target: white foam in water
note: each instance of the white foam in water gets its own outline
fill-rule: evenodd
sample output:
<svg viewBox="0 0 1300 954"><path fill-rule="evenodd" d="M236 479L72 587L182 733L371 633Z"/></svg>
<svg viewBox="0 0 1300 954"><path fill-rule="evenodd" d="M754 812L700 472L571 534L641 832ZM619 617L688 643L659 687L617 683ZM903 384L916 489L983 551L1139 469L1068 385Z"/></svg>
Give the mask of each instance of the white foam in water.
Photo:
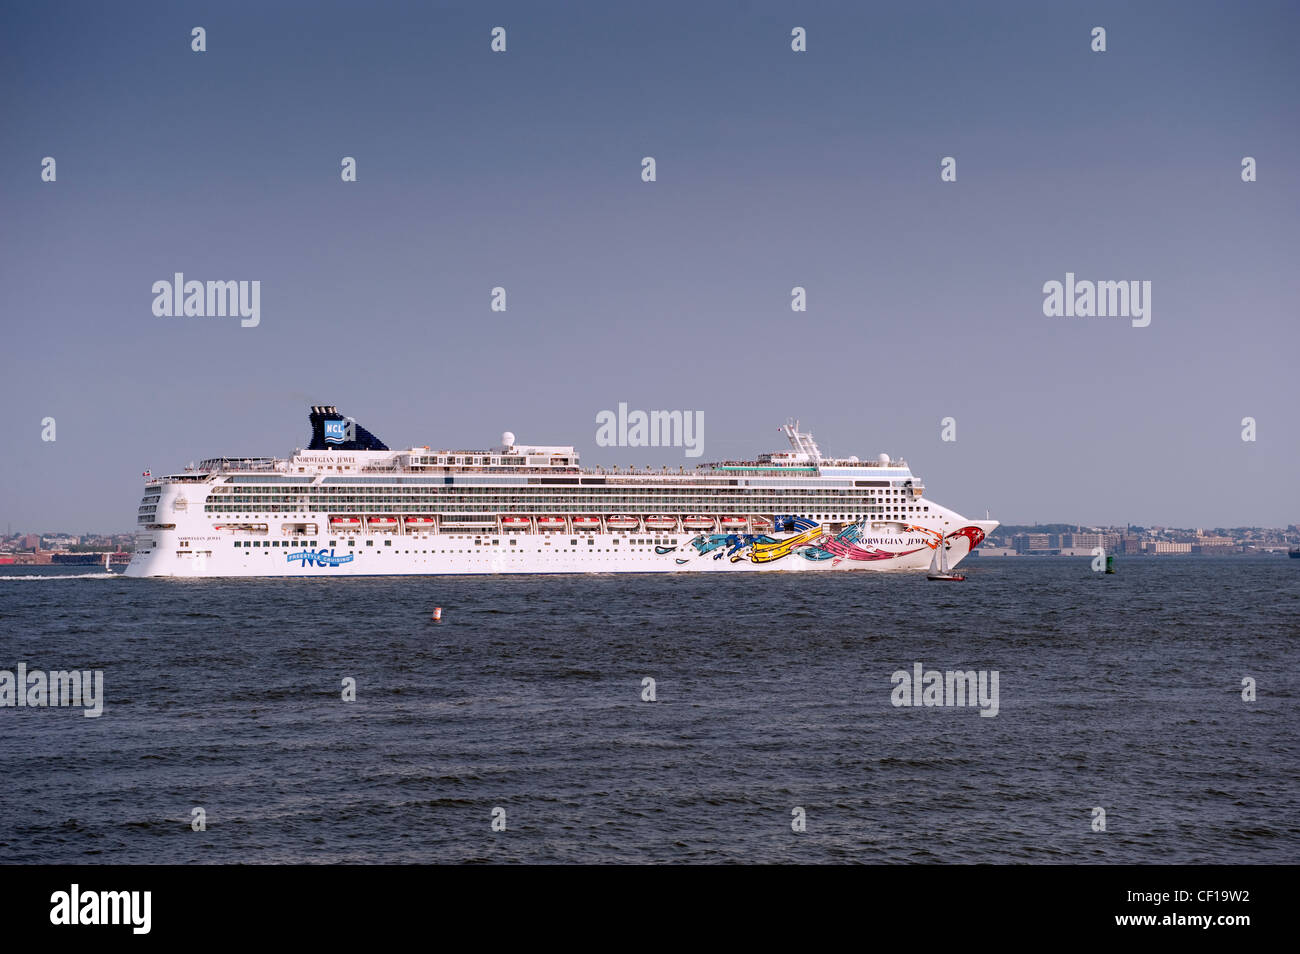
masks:
<svg viewBox="0 0 1300 954"><path fill-rule="evenodd" d="M57 575L53 574L39 575L0 575L0 580L66 580L89 579L107 579L123 577L123 574L107 573L98 573L96 574L77 574Z"/></svg>

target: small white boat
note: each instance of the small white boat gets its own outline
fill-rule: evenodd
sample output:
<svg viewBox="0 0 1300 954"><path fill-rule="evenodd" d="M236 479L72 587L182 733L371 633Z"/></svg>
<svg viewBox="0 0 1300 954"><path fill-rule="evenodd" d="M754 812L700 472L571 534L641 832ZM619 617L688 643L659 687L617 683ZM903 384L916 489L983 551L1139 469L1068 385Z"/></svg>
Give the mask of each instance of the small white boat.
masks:
<svg viewBox="0 0 1300 954"><path fill-rule="evenodd" d="M949 569L946 556L947 546L945 538L941 537L936 546L934 555L927 576L928 580L953 581L965 581L965 576Z"/></svg>

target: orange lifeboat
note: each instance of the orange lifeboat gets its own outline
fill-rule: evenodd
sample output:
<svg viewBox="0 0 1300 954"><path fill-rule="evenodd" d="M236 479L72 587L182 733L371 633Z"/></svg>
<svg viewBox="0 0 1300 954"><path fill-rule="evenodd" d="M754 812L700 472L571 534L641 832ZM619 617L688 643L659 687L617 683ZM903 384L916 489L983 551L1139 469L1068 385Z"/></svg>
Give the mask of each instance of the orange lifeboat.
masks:
<svg viewBox="0 0 1300 954"><path fill-rule="evenodd" d="M625 515L610 515L606 520L607 527L612 530L635 530L639 525L639 521L635 516Z"/></svg>
<svg viewBox="0 0 1300 954"><path fill-rule="evenodd" d="M421 529L433 527L434 521L432 517L412 516L405 518L405 522L408 527Z"/></svg>
<svg viewBox="0 0 1300 954"><path fill-rule="evenodd" d="M510 529L525 529L531 526L531 518L523 516L504 516L501 521L503 528Z"/></svg>
<svg viewBox="0 0 1300 954"><path fill-rule="evenodd" d="M575 516L573 519L573 525L575 529L592 530L600 528L600 518L593 516Z"/></svg>
<svg viewBox="0 0 1300 954"><path fill-rule="evenodd" d="M552 531L559 530L563 530L565 526L565 521L563 517L555 516L539 516L537 519L538 529Z"/></svg>
<svg viewBox="0 0 1300 954"><path fill-rule="evenodd" d="M747 518L741 516L731 515L722 517L721 524L722 528L732 530L743 529L747 524Z"/></svg>
<svg viewBox="0 0 1300 954"><path fill-rule="evenodd" d="M361 520L356 517L341 517L338 516L329 518L331 526L346 528L359 528L361 525Z"/></svg>
<svg viewBox="0 0 1300 954"><path fill-rule="evenodd" d="M688 515L683 522L684 528L692 530L700 530L713 529L715 525L715 521L713 517L701 515Z"/></svg>
<svg viewBox="0 0 1300 954"><path fill-rule="evenodd" d="M677 530L677 518L667 515L651 515L645 518L646 528L652 530Z"/></svg>
<svg viewBox="0 0 1300 954"><path fill-rule="evenodd" d="M367 518L370 527L377 529L388 529L395 528L398 522L395 517L379 516Z"/></svg>

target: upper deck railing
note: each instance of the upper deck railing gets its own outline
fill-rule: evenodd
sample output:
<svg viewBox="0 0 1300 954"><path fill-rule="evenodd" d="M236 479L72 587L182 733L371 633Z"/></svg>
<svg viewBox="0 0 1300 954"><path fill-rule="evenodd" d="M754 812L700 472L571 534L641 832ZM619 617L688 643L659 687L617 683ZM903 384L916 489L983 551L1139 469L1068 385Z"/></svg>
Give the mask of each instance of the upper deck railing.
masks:
<svg viewBox="0 0 1300 954"><path fill-rule="evenodd" d="M287 470L287 461L281 459L264 457L250 458L228 458L223 457L202 460L196 470L212 473L223 473L235 471L274 472Z"/></svg>
<svg viewBox="0 0 1300 954"><path fill-rule="evenodd" d="M697 465L697 469L739 468L773 470L815 470L819 468L834 467L869 468L904 468L908 466L904 459L896 458L888 461L823 458L819 460L786 460L763 458L756 460L732 460L702 463Z"/></svg>

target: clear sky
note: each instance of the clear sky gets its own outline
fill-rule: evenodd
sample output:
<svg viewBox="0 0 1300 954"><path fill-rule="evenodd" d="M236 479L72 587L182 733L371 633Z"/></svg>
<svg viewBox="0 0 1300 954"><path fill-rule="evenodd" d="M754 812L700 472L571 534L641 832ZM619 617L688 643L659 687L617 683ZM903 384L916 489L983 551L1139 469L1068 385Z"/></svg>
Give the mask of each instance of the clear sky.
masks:
<svg viewBox="0 0 1300 954"><path fill-rule="evenodd" d="M282 455L308 442L308 404L335 403L391 445L489 446L508 428L524 443L576 443L588 464L695 464L679 448L598 448L595 415L618 407L703 411L706 461L784 447L776 426L797 415L831 453L904 456L940 503L1007 522L1066 521L1194 526L1281 525L1300 521L1300 424L1297 419L1300 6L1294 3L246 3L6 4L0 11L0 271L7 437L0 461L0 528L82 531L133 528L143 468L167 473L208 455ZM261 281L261 322L154 316L152 285L178 272L190 279ZM1043 284L1078 279L1151 281L1151 320L1045 317ZM490 311L492 287L507 288L507 312ZM956 158L957 182L940 182L942 157ZM1258 182L1241 181L1242 157L1256 157ZM807 288L808 311L790 310L794 285ZM340 180L342 157L356 157L357 182ZM641 157L656 158L657 182L641 181ZM507 52L489 49L494 26L506 27ZM790 50L794 26L807 29L807 52ZM1090 50L1092 27L1107 29L1105 53ZM191 51L192 27L205 27L207 52ZM941 441L941 418L955 417L957 441ZM56 182L40 180L44 156L56 159ZM1256 418L1257 440L1242 441L1242 418ZM56 419L56 441L41 440L45 417Z"/></svg>

